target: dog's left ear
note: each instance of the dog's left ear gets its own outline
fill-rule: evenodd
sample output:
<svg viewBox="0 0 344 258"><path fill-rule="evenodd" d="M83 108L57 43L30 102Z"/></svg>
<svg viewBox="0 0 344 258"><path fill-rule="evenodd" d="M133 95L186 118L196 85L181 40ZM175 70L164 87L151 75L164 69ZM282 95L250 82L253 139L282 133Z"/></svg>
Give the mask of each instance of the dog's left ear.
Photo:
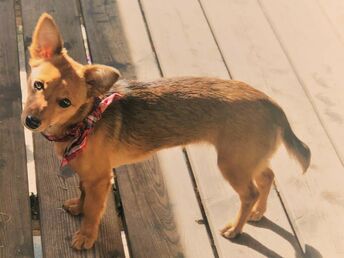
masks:
<svg viewBox="0 0 344 258"><path fill-rule="evenodd" d="M43 13L39 19L35 28L32 39L32 43L29 49L31 58L36 59L49 59L56 55L60 54L62 50L63 46L63 42L62 37L56 24L52 17L48 13Z"/></svg>
<svg viewBox="0 0 344 258"><path fill-rule="evenodd" d="M118 79L120 76L120 72L116 69L112 67L108 66L95 64L96 65L86 65L85 68L84 73L84 77L88 87L88 95L91 96L98 96L103 94L107 92L113 85Z"/></svg>

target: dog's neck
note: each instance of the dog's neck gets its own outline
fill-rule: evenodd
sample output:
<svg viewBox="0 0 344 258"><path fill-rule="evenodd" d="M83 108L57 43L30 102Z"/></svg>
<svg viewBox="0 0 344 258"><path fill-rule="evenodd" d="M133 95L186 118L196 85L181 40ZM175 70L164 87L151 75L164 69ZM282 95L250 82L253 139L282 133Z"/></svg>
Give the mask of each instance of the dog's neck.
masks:
<svg viewBox="0 0 344 258"><path fill-rule="evenodd" d="M94 105L94 99L90 99L90 101L82 105L73 117L63 124L58 124L48 128L43 132L46 135L50 135L55 137L59 137L65 135L66 131L72 126L84 120L92 110L92 109Z"/></svg>

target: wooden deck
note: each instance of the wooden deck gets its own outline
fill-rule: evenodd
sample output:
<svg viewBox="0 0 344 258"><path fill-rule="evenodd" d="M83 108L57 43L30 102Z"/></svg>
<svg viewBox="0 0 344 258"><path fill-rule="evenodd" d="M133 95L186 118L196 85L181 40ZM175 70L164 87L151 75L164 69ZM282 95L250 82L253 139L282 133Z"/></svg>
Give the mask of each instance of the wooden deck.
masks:
<svg viewBox="0 0 344 258"><path fill-rule="evenodd" d="M34 257L27 174L32 172L33 166L25 166L34 159L40 212L40 231L43 257L125 257L122 235L125 231L130 257L140 258L191 257L197 258L226 257L344 257L344 76L344 1L338 0L101 0L44 1L30 0L5 0L0 2L0 258L21 257ZM20 124L21 96L19 60L28 61L16 43L24 41L25 50L30 43L33 28L40 14L45 11L51 13L57 21L65 40L65 45L71 56L83 63L90 61L114 66L120 70L124 78L152 79L164 76L205 75L242 80L265 92L282 105L297 135L309 145L312 151L312 162L309 171L303 176L297 164L290 159L282 147L271 162L277 178L275 188L270 194L268 212L261 222L247 224L241 237L233 241L221 237L218 231L238 210L239 198L221 176L216 166L214 150L208 146L190 146L162 151L147 161L117 169L116 195L111 195L106 213L101 225L100 237L92 251L75 252L69 247L72 234L79 226L80 220L70 216L61 209L62 201L78 194L78 178L64 181L57 176L57 163L51 146L39 135L33 135L34 151L32 156L29 149L25 152L24 130ZM121 213L119 217L117 204L121 203Z"/></svg>

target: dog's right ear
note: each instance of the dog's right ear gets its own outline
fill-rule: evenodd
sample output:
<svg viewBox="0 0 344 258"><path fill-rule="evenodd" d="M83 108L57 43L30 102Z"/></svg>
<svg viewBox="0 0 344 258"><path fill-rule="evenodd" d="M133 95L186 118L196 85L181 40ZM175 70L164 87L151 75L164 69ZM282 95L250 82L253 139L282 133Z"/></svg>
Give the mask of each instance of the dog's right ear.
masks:
<svg viewBox="0 0 344 258"><path fill-rule="evenodd" d="M94 64L90 65L88 65L84 66L84 76L88 89L88 96L99 96L107 92L119 78L120 76L120 72L116 69L112 67L104 65Z"/></svg>
<svg viewBox="0 0 344 258"><path fill-rule="evenodd" d="M58 55L61 53L63 46L63 41L61 35L57 26L52 17L48 13L43 13L39 19L36 26L33 34L32 43L29 49L31 58L36 59L51 59L54 55Z"/></svg>

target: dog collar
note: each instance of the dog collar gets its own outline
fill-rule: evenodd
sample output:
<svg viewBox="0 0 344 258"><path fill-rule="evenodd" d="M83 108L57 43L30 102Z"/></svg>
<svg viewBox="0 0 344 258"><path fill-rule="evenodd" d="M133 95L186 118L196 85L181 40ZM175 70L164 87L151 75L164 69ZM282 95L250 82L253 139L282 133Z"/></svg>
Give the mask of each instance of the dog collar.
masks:
<svg viewBox="0 0 344 258"><path fill-rule="evenodd" d="M102 99L96 96L92 110L88 116L81 122L76 124L66 131L64 135L60 136L47 135L43 133L42 134L47 140L57 142L62 142L71 141L66 148L63 155L61 162L60 170L62 175L66 177L72 176L71 169L67 166L69 162L77 156L87 144L87 139L88 135L92 132L97 121L101 119L103 113L112 102L117 100L123 97L118 93L113 93Z"/></svg>

